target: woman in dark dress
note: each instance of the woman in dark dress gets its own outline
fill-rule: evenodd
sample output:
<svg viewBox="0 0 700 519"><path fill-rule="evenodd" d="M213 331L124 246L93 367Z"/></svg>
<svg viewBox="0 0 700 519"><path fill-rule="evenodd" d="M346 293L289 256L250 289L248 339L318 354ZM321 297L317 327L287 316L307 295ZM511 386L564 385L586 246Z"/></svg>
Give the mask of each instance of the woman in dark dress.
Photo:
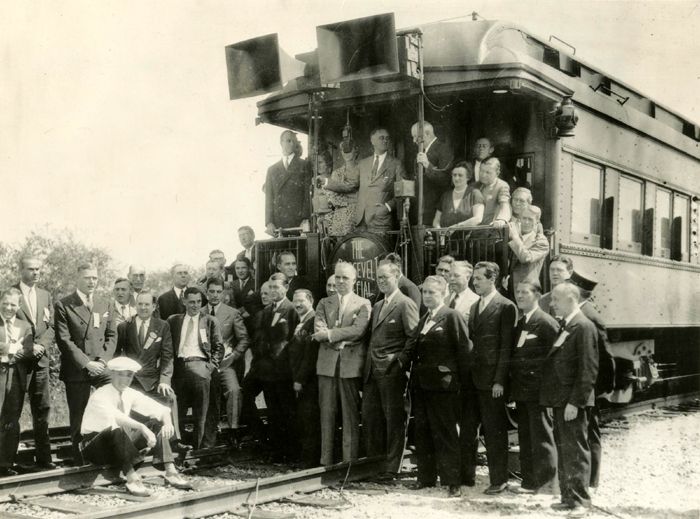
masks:
<svg viewBox="0 0 700 519"><path fill-rule="evenodd" d="M433 222L433 227L449 227L456 228L477 225L482 221L484 209L484 198L480 191L468 185L469 176L466 162L459 162L453 167L452 174L453 189L444 193L441 198Z"/></svg>

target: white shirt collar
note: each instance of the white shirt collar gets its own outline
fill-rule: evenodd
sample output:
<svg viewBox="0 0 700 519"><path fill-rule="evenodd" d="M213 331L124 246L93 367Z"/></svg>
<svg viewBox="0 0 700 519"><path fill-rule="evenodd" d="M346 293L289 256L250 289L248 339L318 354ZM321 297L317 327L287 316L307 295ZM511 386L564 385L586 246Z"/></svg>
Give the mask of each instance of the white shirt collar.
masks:
<svg viewBox="0 0 700 519"><path fill-rule="evenodd" d="M139 328L142 322L143 323L147 330L148 329L150 321L150 318L146 320L142 320L140 317L136 316L136 320L137 328Z"/></svg>
<svg viewBox="0 0 700 519"><path fill-rule="evenodd" d="M217 313L221 305L221 302L220 302L216 305L208 304L208 306L209 310L211 310L213 306L215 313Z"/></svg>
<svg viewBox="0 0 700 519"><path fill-rule="evenodd" d="M188 318L192 319L195 324L198 324L199 317L199 313L193 316L188 315L186 312L185 317Z"/></svg>
<svg viewBox="0 0 700 519"><path fill-rule="evenodd" d="M276 303L274 307L275 311L279 310L279 308L282 304L284 302L285 298L282 298L281 300Z"/></svg>
<svg viewBox="0 0 700 519"><path fill-rule="evenodd" d="M398 286L392 293L387 296L385 294L385 303L387 306L399 291Z"/></svg>
<svg viewBox="0 0 700 519"><path fill-rule="evenodd" d="M87 304L89 301L89 296L78 289L76 289L77 294L78 294L81 299L83 303L87 305Z"/></svg>
<svg viewBox="0 0 700 519"><path fill-rule="evenodd" d="M534 314L538 307L537 303L530 312L525 313L525 323L528 323L532 316Z"/></svg>
<svg viewBox="0 0 700 519"><path fill-rule="evenodd" d="M430 320L434 320L434 319L436 315L444 305L444 303L440 303L440 305L436 308L430 312Z"/></svg>
<svg viewBox="0 0 700 519"><path fill-rule="evenodd" d="M6 319L3 317L1 317L4 324L7 325L14 326L14 324L16 317L12 317L11 319Z"/></svg>
<svg viewBox="0 0 700 519"><path fill-rule="evenodd" d="M482 308L485 308L491 301L495 296L498 291L494 288L489 294L485 296L481 296L482 304Z"/></svg>
<svg viewBox="0 0 700 519"><path fill-rule="evenodd" d="M300 324L305 322L310 316L314 316L314 314L313 310L309 310L302 316L300 316Z"/></svg>
<svg viewBox="0 0 700 519"><path fill-rule="evenodd" d="M19 284L21 292L24 294L28 294L32 287L31 287L27 285L22 281L21 280ZM34 286L34 288L36 292L36 288Z"/></svg>
<svg viewBox="0 0 700 519"><path fill-rule="evenodd" d="M424 153L428 154L428 151L433 144L437 141L437 137L433 137L433 138L424 148Z"/></svg>
<svg viewBox="0 0 700 519"><path fill-rule="evenodd" d="M568 325L573 318L580 312L580 307L578 306L563 320L565 321L565 325Z"/></svg>

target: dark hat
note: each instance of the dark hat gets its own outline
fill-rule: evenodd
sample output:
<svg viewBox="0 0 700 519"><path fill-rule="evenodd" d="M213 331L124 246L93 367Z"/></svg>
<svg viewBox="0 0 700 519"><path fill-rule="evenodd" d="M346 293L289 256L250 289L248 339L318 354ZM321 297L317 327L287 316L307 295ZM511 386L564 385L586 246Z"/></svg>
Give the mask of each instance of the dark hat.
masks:
<svg viewBox="0 0 700 519"><path fill-rule="evenodd" d="M573 284L579 288L591 292L597 286L598 282L595 278L587 273L582 272L574 270L569 280Z"/></svg>

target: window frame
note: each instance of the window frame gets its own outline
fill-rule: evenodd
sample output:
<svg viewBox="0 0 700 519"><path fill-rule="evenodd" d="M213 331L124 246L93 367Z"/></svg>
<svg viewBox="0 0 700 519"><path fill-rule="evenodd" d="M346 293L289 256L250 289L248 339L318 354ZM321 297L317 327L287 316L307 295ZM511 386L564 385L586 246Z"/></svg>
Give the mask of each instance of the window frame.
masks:
<svg viewBox="0 0 700 519"><path fill-rule="evenodd" d="M671 260L671 252L673 244L672 233L673 211L674 191L670 189L657 184L654 199L654 218L653 249L653 256L659 258ZM667 193L669 200L669 213L666 215L669 219L669 226L668 230L669 238L669 248L662 247L661 238L661 228L660 230L661 215L658 209L659 192Z"/></svg>
<svg viewBox="0 0 700 519"><path fill-rule="evenodd" d="M644 214L646 207L645 201L647 185L646 180L624 173L619 173L617 184L617 210L615 215L616 235L615 250L637 254L642 254L644 238ZM639 219L640 233L638 242L620 239L621 219L621 214L623 210L622 203L622 190L621 188L623 180L630 181L640 186L640 210ZM629 208L627 208L627 213L629 213Z"/></svg>
<svg viewBox="0 0 700 519"><path fill-rule="evenodd" d="M569 224L570 238L572 242L597 248L602 248L602 236L604 229L603 214L603 210L605 191L605 167L599 164L582 159L577 156L572 156L571 179L571 202L569 210L570 220ZM574 199L575 195L574 190L574 174L576 163L598 170L599 174L599 202L598 215L599 225L598 234L590 233L582 233L574 230Z"/></svg>

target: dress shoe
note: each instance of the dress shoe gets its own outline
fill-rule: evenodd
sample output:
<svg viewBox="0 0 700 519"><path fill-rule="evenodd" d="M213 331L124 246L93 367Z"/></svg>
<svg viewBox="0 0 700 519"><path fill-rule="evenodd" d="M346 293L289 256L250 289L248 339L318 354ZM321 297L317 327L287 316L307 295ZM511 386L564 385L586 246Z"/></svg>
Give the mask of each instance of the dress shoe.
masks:
<svg viewBox="0 0 700 519"><path fill-rule="evenodd" d="M151 495L151 494L146 488L140 480L136 480L131 482L127 482L125 486L126 486L127 491L133 495L140 497L147 497Z"/></svg>
<svg viewBox="0 0 700 519"><path fill-rule="evenodd" d="M448 489L448 497L461 497L461 490L460 486L456 485L450 485Z"/></svg>
<svg viewBox="0 0 700 519"><path fill-rule="evenodd" d="M180 443L182 442L177 442L176 446L175 444L175 449L179 451L189 451L193 450L193 446L188 444Z"/></svg>
<svg viewBox="0 0 700 519"><path fill-rule="evenodd" d="M589 512L589 508L579 504L575 504L570 510L566 517L574 518L578 518L585 517Z"/></svg>
<svg viewBox="0 0 700 519"><path fill-rule="evenodd" d="M550 505L553 510L558 511L571 511L574 507L575 506L568 502L559 502L557 503L553 503Z"/></svg>
<svg viewBox="0 0 700 519"><path fill-rule="evenodd" d="M180 474L176 473L177 474L166 474L163 479L170 485L176 488L188 490L193 489L192 485Z"/></svg>
<svg viewBox="0 0 700 519"><path fill-rule="evenodd" d="M7 477L14 476L18 475L18 472L9 467L0 467L0 477Z"/></svg>
<svg viewBox="0 0 700 519"><path fill-rule="evenodd" d="M485 494L490 495L496 495L500 494L509 488L507 483L503 483L499 485L490 485L484 492Z"/></svg>
<svg viewBox="0 0 700 519"><path fill-rule="evenodd" d="M43 471L46 470L53 470L58 468L58 467L55 463L51 462L46 462L48 463L37 463L36 466L39 469Z"/></svg>
<svg viewBox="0 0 700 519"><path fill-rule="evenodd" d="M511 486L510 490L515 493L518 494L525 494L530 495L535 494L535 490L530 488L519 486L521 487L512 488Z"/></svg>

